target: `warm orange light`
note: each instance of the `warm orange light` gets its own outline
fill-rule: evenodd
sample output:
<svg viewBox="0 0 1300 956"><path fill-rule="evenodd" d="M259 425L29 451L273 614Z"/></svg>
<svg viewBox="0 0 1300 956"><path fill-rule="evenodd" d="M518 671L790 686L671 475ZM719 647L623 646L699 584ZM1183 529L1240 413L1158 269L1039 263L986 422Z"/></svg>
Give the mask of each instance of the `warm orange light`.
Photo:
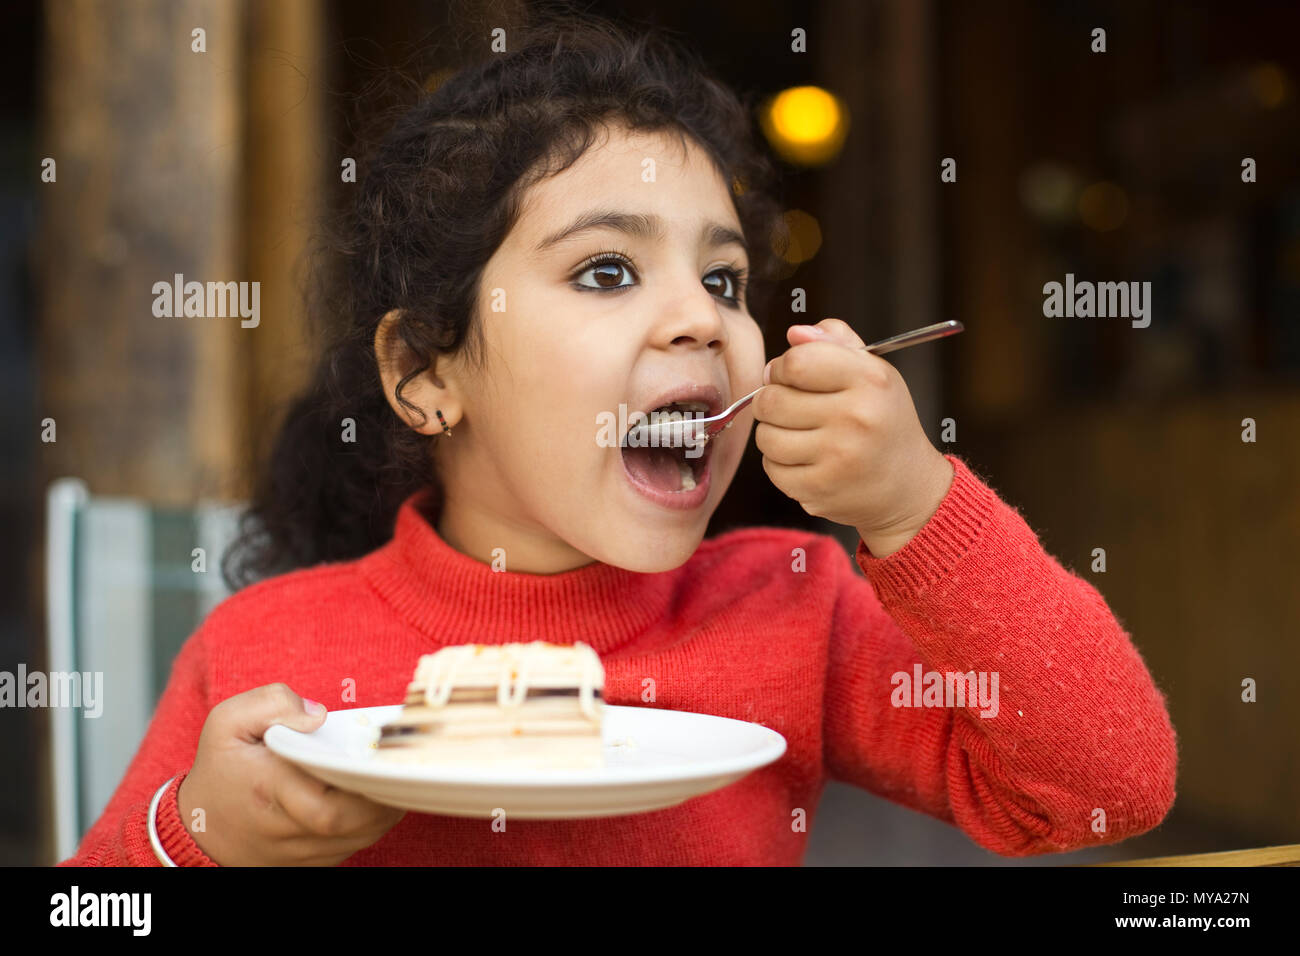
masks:
<svg viewBox="0 0 1300 956"><path fill-rule="evenodd" d="M848 112L843 103L831 93L819 87L801 86L782 91L769 102L761 117L764 132L774 149L787 160L803 165L819 165L832 159L841 150L848 128Z"/></svg>
<svg viewBox="0 0 1300 956"><path fill-rule="evenodd" d="M793 209L784 212L781 221L779 242L774 241L774 251L788 264L797 265L814 257L819 250L822 242L822 236L819 223L815 217L801 210Z"/></svg>
<svg viewBox="0 0 1300 956"><path fill-rule="evenodd" d="M1285 72L1275 63L1265 63L1254 68L1250 74L1250 82L1254 93L1260 105L1267 109L1277 109L1288 99L1288 84Z"/></svg>

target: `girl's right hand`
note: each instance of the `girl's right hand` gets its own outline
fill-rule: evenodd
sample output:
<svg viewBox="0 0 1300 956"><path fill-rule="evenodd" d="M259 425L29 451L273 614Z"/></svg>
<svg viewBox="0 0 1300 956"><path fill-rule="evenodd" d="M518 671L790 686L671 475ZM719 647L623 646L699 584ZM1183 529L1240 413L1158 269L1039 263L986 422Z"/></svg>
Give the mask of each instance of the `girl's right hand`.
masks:
<svg viewBox="0 0 1300 956"><path fill-rule="evenodd" d="M308 734L322 725L326 709L320 705L318 714L307 711L304 700L282 682L253 689L224 700L212 709L202 728L194 764L178 791L179 816L207 857L224 866L334 865L376 842L404 816L405 811L377 804L363 797L337 789L314 778L264 747L262 736L273 723ZM204 830L193 832L194 809L203 809Z"/></svg>

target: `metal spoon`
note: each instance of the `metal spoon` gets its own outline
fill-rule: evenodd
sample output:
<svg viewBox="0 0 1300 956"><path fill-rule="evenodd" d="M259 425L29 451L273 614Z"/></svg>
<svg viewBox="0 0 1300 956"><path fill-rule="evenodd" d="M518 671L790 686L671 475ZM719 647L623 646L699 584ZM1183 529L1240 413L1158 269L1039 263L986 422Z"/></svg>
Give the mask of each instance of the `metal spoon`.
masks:
<svg viewBox="0 0 1300 956"><path fill-rule="evenodd" d="M706 418L661 421L641 424L629 430L628 436L637 435L637 446L642 447L675 447L685 444L694 449L697 445L701 447L710 439L729 427L737 416L765 386L760 386L717 415ZM952 335L964 330L963 324L956 320L948 320L892 336L862 348L878 355ZM688 428L696 430L693 439L684 434Z"/></svg>

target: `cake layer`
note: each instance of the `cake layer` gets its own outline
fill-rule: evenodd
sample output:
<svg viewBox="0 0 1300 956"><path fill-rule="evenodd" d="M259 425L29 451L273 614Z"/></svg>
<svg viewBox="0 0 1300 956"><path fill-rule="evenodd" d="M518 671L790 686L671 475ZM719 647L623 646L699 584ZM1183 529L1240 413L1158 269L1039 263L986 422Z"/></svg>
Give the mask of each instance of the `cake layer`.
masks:
<svg viewBox="0 0 1300 956"><path fill-rule="evenodd" d="M460 689L495 689L499 703L506 705L522 703L530 689L578 689L580 699L591 699L597 691L603 689L603 669L594 650L580 642L572 646L552 644L538 641L526 644L486 645L463 645L445 648L434 654L421 657L407 692L408 697L423 694L428 705L437 706L448 703L453 692Z"/></svg>
<svg viewBox="0 0 1300 956"><path fill-rule="evenodd" d="M604 670L594 650L581 642L571 646L538 641L524 644L454 646L420 657L400 713L380 729L376 758L388 762L527 768L602 767L603 763Z"/></svg>
<svg viewBox="0 0 1300 956"><path fill-rule="evenodd" d="M471 702L430 707L422 703L406 706L388 725L393 726L463 724L484 721L510 720L521 721L580 720L598 728L603 716L603 701L592 701L593 716L584 710L576 698L530 700L522 705L502 707L493 701Z"/></svg>
<svg viewBox="0 0 1300 956"><path fill-rule="evenodd" d="M496 702L498 698L497 687L489 688L455 688L448 699L448 704L483 701ZM525 696L526 700L555 697L579 698L581 690L578 686L549 688L528 687ZM408 691L404 702L407 706L424 704L426 699L424 687L412 684ZM594 699L602 699L603 695L602 690L597 687L592 690Z"/></svg>
<svg viewBox="0 0 1300 956"><path fill-rule="evenodd" d="M584 718L531 720L518 718L512 715L498 715L495 719L454 723L440 723L432 724L425 722L402 724L390 723L381 729L380 741L414 734L445 737L481 736L494 734L507 735L587 734L599 735L601 727Z"/></svg>

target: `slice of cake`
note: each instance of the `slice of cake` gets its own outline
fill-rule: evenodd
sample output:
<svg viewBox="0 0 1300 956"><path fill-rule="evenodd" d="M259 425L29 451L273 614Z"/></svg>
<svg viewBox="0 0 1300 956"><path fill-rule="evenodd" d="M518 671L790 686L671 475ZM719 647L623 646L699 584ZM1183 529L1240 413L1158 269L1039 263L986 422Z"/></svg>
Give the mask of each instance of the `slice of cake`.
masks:
<svg viewBox="0 0 1300 956"><path fill-rule="evenodd" d="M457 645L420 657L400 715L381 728L376 759L393 762L451 764L524 769L577 769L603 766L602 728L604 671L596 652L586 644L563 645L539 641L499 645Z"/></svg>

